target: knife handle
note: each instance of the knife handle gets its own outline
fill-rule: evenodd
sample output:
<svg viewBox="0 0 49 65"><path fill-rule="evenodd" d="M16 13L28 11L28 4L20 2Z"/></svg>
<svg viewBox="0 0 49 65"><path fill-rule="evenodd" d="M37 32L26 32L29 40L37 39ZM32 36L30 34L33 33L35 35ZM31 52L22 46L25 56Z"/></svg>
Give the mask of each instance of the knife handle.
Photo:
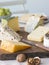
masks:
<svg viewBox="0 0 49 65"><path fill-rule="evenodd" d="M44 50L48 52L49 52L49 48L44 46L40 44L35 44L35 46Z"/></svg>
<svg viewBox="0 0 49 65"><path fill-rule="evenodd" d="M22 42L23 42L32 46L35 46L44 50L48 52L49 52L49 48L46 47L40 44L36 44L31 41L23 39L22 38Z"/></svg>
<svg viewBox="0 0 49 65"><path fill-rule="evenodd" d="M28 40L24 39L20 40L25 43L30 45L34 46L36 45L32 42Z"/></svg>

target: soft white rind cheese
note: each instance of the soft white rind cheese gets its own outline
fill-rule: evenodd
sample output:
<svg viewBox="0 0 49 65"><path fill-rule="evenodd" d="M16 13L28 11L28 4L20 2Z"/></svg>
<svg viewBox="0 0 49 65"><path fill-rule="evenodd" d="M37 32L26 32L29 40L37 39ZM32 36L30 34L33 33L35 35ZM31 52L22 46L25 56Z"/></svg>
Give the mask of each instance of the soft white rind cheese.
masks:
<svg viewBox="0 0 49 65"><path fill-rule="evenodd" d="M47 36L44 36L44 40L43 44L45 47L49 47L49 39L47 38L45 37Z"/></svg>
<svg viewBox="0 0 49 65"><path fill-rule="evenodd" d="M40 17L35 16L31 16L28 20L28 21L25 26L25 31L29 33L33 31L31 30L33 30L37 27L35 26L38 26L40 19Z"/></svg>

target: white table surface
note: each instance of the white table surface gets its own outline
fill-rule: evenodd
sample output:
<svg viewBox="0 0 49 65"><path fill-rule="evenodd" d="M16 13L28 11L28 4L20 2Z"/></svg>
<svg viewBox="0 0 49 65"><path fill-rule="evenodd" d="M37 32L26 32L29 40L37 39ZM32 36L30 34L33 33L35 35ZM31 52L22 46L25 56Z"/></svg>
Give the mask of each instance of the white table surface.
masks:
<svg viewBox="0 0 49 65"><path fill-rule="evenodd" d="M19 63L19 62L15 60L11 60L1 61L0 59L0 65L28 65L26 64L28 63L24 62ZM49 58L41 58L41 64L39 65L49 65Z"/></svg>

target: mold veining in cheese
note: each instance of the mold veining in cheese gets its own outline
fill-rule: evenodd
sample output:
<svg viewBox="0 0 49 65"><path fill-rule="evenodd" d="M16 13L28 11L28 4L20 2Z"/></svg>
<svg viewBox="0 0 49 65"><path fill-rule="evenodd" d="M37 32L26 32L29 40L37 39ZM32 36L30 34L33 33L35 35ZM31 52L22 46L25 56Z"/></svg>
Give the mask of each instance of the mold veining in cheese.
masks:
<svg viewBox="0 0 49 65"><path fill-rule="evenodd" d="M20 38L19 34L18 34L12 29L7 25L8 21L4 19L2 19L2 23L0 25L0 40L5 40L3 39L7 40L11 40L16 41L16 42L20 40Z"/></svg>

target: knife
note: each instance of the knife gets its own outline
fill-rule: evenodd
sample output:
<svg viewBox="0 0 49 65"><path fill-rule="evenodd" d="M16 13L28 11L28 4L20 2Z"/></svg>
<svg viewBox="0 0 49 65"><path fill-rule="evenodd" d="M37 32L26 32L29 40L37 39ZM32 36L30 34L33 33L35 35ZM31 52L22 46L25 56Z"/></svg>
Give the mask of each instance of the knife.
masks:
<svg viewBox="0 0 49 65"><path fill-rule="evenodd" d="M49 48L46 47L42 45L33 43L34 42L24 39L21 40L21 41L32 46L35 46L44 50L48 52L49 52Z"/></svg>

